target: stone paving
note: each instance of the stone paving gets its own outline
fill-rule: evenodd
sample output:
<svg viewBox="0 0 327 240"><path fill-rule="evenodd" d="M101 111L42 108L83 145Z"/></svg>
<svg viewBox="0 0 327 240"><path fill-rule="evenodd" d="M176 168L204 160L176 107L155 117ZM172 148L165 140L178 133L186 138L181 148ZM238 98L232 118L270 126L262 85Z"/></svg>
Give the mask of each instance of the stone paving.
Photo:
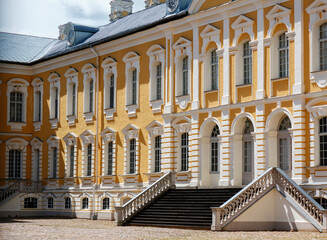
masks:
<svg viewBox="0 0 327 240"><path fill-rule="evenodd" d="M76 239L81 240L86 239L133 240L138 240L171 239L176 240L183 239L193 239L197 240L208 239L291 239L297 240L304 239L327 239L327 234L323 234L316 232L217 232L198 230L175 229L165 228L141 227L119 227L115 226L114 222L101 220L95 221L80 219L0 219L0 239L10 240L13 239L17 240L22 239Z"/></svg>

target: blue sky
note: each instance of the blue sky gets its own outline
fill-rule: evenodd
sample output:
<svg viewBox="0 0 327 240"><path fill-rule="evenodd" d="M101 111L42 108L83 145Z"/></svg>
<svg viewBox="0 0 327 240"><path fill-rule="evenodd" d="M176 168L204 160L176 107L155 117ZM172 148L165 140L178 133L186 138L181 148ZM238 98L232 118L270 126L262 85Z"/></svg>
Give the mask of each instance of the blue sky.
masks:
<svg viewBox="0 0 327 240"><path fill-rule="evenodd" d="M70 21L76 23L92 26L100 26L109 23L110 3L109 5L110 0L0 0L0 31L5 32L17 33L31 35L58 38L58 26L66 23ZM134 0L133 12L141 10L145 8L144 0Z"/></svg>

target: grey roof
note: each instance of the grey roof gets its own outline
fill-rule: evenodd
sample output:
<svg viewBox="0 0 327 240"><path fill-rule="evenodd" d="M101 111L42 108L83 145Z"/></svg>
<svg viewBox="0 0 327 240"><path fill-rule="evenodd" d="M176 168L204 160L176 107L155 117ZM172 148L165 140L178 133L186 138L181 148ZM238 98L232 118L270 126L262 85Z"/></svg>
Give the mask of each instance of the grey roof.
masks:
<svg viewBox="0 0 327 240"><path fill-rule="evenodd" d="M40 58L46 53L47 49L59 40L48 38L38 37L26 35L8 33L0 32L0 61L12 62L25 63L29 63L36 59Z"/></svg>
<svg viewBox="0 0 327 240"><path fill-rule="evenodd" d="M67 45L66 40L60 40L20 35L5 33L0 33L0 62L13 62L30 64L42 61L92 46L112 40L159 24L168 21L187 15L187 9L180 10L180 11L171 15L166 15L166 4L161 4L156 6L139 11L122 18L103 26L99 27L99 31L81 43L70 47ZM25 56L21 56L23 51Z"/></svg>

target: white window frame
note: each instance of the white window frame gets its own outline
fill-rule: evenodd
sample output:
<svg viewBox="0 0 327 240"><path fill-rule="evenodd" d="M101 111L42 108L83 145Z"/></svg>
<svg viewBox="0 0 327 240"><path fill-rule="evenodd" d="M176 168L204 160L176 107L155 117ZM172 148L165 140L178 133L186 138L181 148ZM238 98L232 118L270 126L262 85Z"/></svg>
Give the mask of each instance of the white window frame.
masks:
<svg viewBox="0 0 327 240"><path fill-rule="evenodd" d="M80 136L80 137L82 140L83 145L82 146L82 158L83 162L82 167L82 176L87 177L89 177L94 176L95 172L95 153L95 134L88 130L85 130ZM92 163L91 170L91 176L88 176L87 174L88 164L88 160L87 156L88 152L88 145L92 144L92 156L91 165Z"/></svg>
<svg viewBox="0 0 327 240"><path fill-rule="evenodd" d="M320 137L323 136L327 136L327 132L323 133L320 132L320 123L321 119L326 118L326 122L327 120L327 116L326 116L319 118L319 124L318 129L319 127L319 134L318 132L319 136L319 145L318 143L319 147L321 145ZM325 160L326 164L322 165L321 162L322 161L321 154L321 149L319 148L319 156L320 166L327 166L327 160L326 161Z"/></svg>
<svg viewBox="0 0 327 240"><path fill-rule="evenodd" d="M51 129L56 129L58 128L58 124L60 117L60 75L55 72L53 73L51 73L48 79L48 81L50 84L49 90L50 92L49 97L50 95L50 119ZM55 103L56 99L55 92L55 88L59 89L58 90L58 95L57 117L55 117Z"/></svg>
<svg viewBox="0 0 327 240"><path fill-rule="evenodd" d="M27 145L30 143L24 139L20 138L12 138L5 141L6 148L5 159L5 178L9 178L9 151L12 150L18 150L22 151L21 168L20 172L21 178L22 179L26 179L26 173L27 149Z"/></svg>
<svg viewBox="0 0 327 240"><path fill-rule="evenodd" d="M36 78L32 81L31 85L33 86L33 104L34 108L33 115L33 119L34 131L40 131L41 125L42 125L43 115L43 80L40 78ZM37 101L37 93L40 92L40 107L39 104ZM40 117L40 119L38 119L38 114Z"/></svg>
<svg viewBox="0 0 327 240"><path fill-rule="evenodd" d="M210 137L210 173L220 173L221 156L221 143L220 130L218 125L216 125L215 125L211 132ZM217 143L217 171L215 171L213 170L213 166L212 145L213 143ZM216 138L211 136L214 129L216 126L218 127L219 133Z"/></svg>
<svg viewBox="0 0 327 240"><path fill-rule="evenodd" d="M26 116L27 112L27 101L28 93L27 88L30 84L25 80L20 78L13 78L7 82L7 125L11 127L11 131L21 131L23 126L24 127L25 127L27 118ZM23 97L22 116L22 121L20 122L11 122L10 119L10 94L13 92L18 92L22 93Z"/></svg>
<svg viewBox="0 0 327 240"><path fill-rule="evenodd" d="M165 49L161 46L157 44L156 44L154 45L153 45L148 49L147 54L149 56L150 64L149 62L150 82L149 94L150 98L150 105L152 108L153 113L160 113L162 109L161 110L163 103L164 105L164 93L165 87L164 89L165 77ZM161 63L161 98L157 100L157 68Z"/></svg>
<svg viewBox="0 0 327 240"><path fill-rule="evenodd" d="M321 88L325 88L327 85L327 70L320 71L320 51L319 42L319 38L320 26L326 22L327 22L327 6L326 2L324 2L317 0L312 3L306 8L306 12L310 15L309 29L309 33L310 41L309 40L310 48L310 72L311 72L310 76L311 82L317 84ZM302 46L300 45L295 47L295 49Z"/></svg>
<svg viewBox="0 0 327 240"><path fill-rule="evenodd" d="M66 71L65 76L67 80L66 88L67 90L67 98L66 103L67 101L66 108L66 120L68 121L68 125L71 126L75 126L75 122L77 118L78 100L78 71L74 68L71 67ZM75 83L75 97L74 102L75 100L75 106L72 110L73 106L72 101L73 101L72 96L73 98L73 86Z"/></svg>
<svg viewBox="0 0 327 240"><path fill-rule="evenodd" d="M140 62L139 64L140 57L138 53L134 52L129 52L124 56L123 60L125 63L125 107L129 117L135 117L136 115L136 110L139 109L139 84L140 66ZM132 89L132 74L135 69L136 71L136 85L137 83L136 92L136 102L134 105L132 102L132 93L131 95Z"/></svg>
<svg viewBox="0 0 327 240"><path fill-rule="evenodd" d="M115 175L116 171L116 138L117 132L109 127L107 127L101 132L102 142L102 174L103 176L107 176L108 170L108 146L109 142L112 142L113 146L112 167L112 176Z"/></svg>
<svg viewBox="0 0 327 240"><path fill-rule="evenodd" d="M31 140L30 144L32 148L32 165L31 170L32 180L36 182L36 178L39 182L42 178L42 171L43 153L43 143L39 138L35 137ZM38 157L35 153L35 152L37 149L39 154ZM35 168L38 166L38 169ZM38 164L37 162L38 160ZM38 173L38 177L37 175Z"/></svg>
<svg viewBox="0 0 327 240"><path fill-rule="evenodd" d="M162 151L163 143L163 124L157 121L153 121L153 122L149 124L146 128L148 132L148 144L149 148L148 153L148 173L156 173L155 170L155 139L157 136L161 136L161 171L159 172L162 172L162 163L163 149Z"/></svg>
<svg viewBox="0 0 327 240"><path fill-rule="evenodd" d="M96 69L92 64L88 63L83 66L82 70L83 76L84 74L83 83L83 88L84 86L83 95L83 115L86 123L88 124L93 123L94 119L93 118L95 114L95 99L96 91L95 93L96 79ZM93 90L92 105L92 109L90 106L90 83L92 79L93 81Z"/></svg>
<svg viewBox="0 0 327 240"><path fill-rule="evenodd" d="M74 133L68 133L63 139L65 143L65 177L68 178L76 177L77 175L77 151L78 153L77 144L77 140L78 136ZM74 150L73 154L74 158L73 171L73 176L70 176L71 168L71 146L74 146Z"/></svg>
<svg viewBox="0 0 327 240"><path fill-rule="evenodd" d="M192 42L184 37L181 37L173 44L173 48L175 52L174 65L175 63L175 100L181 109L185 110L190 102L191 102L192 76ZM188 56L188 92L185 96L183 93L183 59Z"/></svg>
<svg viewBox="0 0 327 240"><path fill-rule="evenodd" d="M56 178L60 177L59 176L59 165L60 159L59 161L60 151L60 146L59 141L61 141L57 137L52 135L52 136L49 137L47 141L48 147L48 178L53 178L53 148L57 148L57 152L56 171Z"/></svg>
<svg viewBox="0 0 327 240"><path fill-rule="evenodd" d="M129 153L130 145L129 147L130 140L135 139L136 147L135 151L136 151L135 167L135 171L132 175L135 175L139 173L139 128L131 124L128 124L122 131L124 135L124 173L127 175L131 175L129 167L130 165L130 151Z"/></svg>
<svg viewBox="0 0 327 240"><path fill-rule="evenodd" d="M104 107L104 112L107 121L115 119L114 118L114 114L116 111L116 105L117 85L117 76L118 78L117 64L116 60L110 57L107 57L101 65L104 71L104 78L103 76L104 82L104 95L103 99ZM110 108L110 97L111 99L110 90L111 77L114 76L114 98L113 96L114 101L113 108Z"/></svg>

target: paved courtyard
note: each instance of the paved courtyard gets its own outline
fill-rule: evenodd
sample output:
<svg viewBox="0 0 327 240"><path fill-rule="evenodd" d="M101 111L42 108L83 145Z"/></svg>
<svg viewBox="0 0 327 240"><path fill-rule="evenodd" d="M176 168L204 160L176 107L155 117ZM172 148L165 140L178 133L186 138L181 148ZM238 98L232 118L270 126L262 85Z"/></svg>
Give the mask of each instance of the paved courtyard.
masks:
<svg viewBox="0 0 327 240"><path fill-rule="evenodd" d="M220 239L292 239L296 240L303 239L327 239L327 234L322 234L314 232L215 232L199 230L172 229L164 228L138 227L119 227L115 226L114 222L97 220L99 221L95 221L80 219L15 219L11 220L5 219L0 219L0 239L4 239L8 240L15 239L76 239L80 240L85 239L107 239L111 240L122 239L126 240L143 239L149 240L156 239Z"/></svg>

